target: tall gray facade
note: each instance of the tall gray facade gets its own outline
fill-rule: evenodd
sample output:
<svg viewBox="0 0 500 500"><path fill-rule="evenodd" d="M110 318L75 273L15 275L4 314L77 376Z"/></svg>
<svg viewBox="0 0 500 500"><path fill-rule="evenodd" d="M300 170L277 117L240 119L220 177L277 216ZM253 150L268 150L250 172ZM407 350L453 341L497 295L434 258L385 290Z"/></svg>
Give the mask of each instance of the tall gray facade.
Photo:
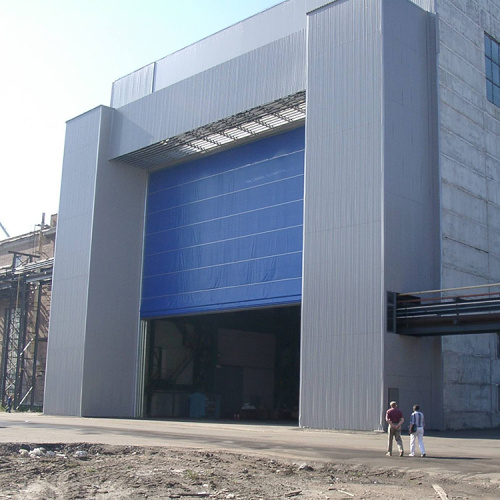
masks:
<svg viewBox="0 0 500 500"><path fill-rule="evenodd" d="M500 7L494 2L440 1L436 4L439 17L439 90L440 178L441 200L440 210L441 230L441 285L447 288L500 282L499 242L500 230L499 194L500 156L499 126L500 109L488 101L485 92L485 60L484 33L500 41ZM471 426L484 427L500 425L498 386L500 382L500 365L496 355L498 342L496 334L460 337L444 337L442 343L443 355L444 417L446 426L457 428L467 421Z"/></svg>
<svg viewBox="0 0 500 500"><path fill-rule="evenodd" d="M500 109L486 98L484 35L500 41L500 10L493 1L410 0L289 0L115 81L110 106L97 108L68 122L57 235L44 412L51 414L134 417L144 415L145 351L151 340L140 310L149 175L174 166L181 173L185 162L305 125L299 423L303 427L369 430L382 428L389 398L395 395L406 412L416 402L425 410L430 428L492 427L500 424L498 393L500 369L496 334L417 338L387 332L387 294L479 285L500 282Z"/></svg>

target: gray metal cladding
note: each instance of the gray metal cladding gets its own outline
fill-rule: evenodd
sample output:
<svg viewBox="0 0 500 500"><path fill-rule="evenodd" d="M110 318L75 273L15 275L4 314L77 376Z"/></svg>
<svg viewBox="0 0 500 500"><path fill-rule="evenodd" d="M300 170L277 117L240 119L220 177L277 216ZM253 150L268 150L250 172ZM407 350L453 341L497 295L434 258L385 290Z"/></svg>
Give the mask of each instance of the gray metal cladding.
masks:
<svg viewBox="0 0 500 500"><path fill-rule="evenodd" d="M382 427L384 390L389 380L399 380L400 372L387 374L383 352L397 356L396 344L385 343L385 284L402 285L422 276L416 269L402 271L405 248L415 247L429 228L428 217L433 213L432 186L434 180L429 169L418 170L434 146L430 138L435 131L425 128L432 106L426 107L425 49L421 49L422 23L407 16L409 0L290 0L115 82L111 104L118 109L98 108L68 122L64 160L56 253L46 383L45 412L70 415L133 416L136 385L140 286L147 172L110 160L300 92L307 91L304 221L301 390L300 425L307 427L371 430ZM415 232L384 231L402 213L410 219L418 212ZM384 26L397 31L398 44L384 43ZM434 0L416 0L412 3L432 12ZM401 246L398 237L414 239ZM205 58L218 45L222 51ZM418 265L426 265L425 257L419 256ZM409 203L402 202L410 189ZM403 158L403 172L396 167ZM408 96L410 105L401 105ZM431 242L425 248L434 252Z"/></svg>
<svg viewBox="0 0 500 500"><path fill-rule="evenodd" d="M135 415L135 384L137 376L139 333L139 314L145 205L147 173L127 165L111 164L107 159L107 146L109 142L110 116L101 128L100 158L97 167L96 176L98 188L95 194L88 304L88 309L82 397L82 416L131 417Z"/></svg>
<svg viewBox="0 0 500 500"><path fill-rule="evenodd" d="M53 281L44 404L44 411L49 414L80 415L88 297L90 249L91 243L93 208L96 185L95 166L97 161L99 134L102 108L97 108L70 121L67 126L56 245L56 254Z"/></svg>
<svg viewBox="0 0 500 500"><path fill-rule="evenodd" d="M408 291L439 288L439 226L438 193L439 178L437 136L437 87L435 65L435 45L433 16L406 2L398 0L386 0L384 6L384 185L386 223L384 230L386 267L385 272L386 288L393 291Z"/></svg>
<svg viewBox="0 0 500 500"><path fill-rule="evenodd" d="M116 81L113 85L111 107L121 107L147 94L141 95L141 90L146 90L151 83L150 93L155 92L175 84L217 66L298 32L306 30L306 11L326 2L323 0L288 0L205 38L167 56ZM150 70L154 66L154 73L150 75ZM141 85L147 81L148 85Z"/></svg>
<svg viewBox="0 0 500 500"><path fill-rule="evenodd" d="M134 416L134 410L139 318L140 283L146 178L146 173L128 166L112 165L106 160L112 109L100 107L68 122L65 149L52 298L45 391L44 411L49 414L93 416Z"/></svg>
<svg viewBox="0 0 500 500"><path fill-rule="evenodd" d="M251 52L263 46L274 43L278 40L305 29L304 0L281 3L259 14L255 15L157 61L154 86L154 91L160 90L199 73Z"/></svg>
<svg viewBox="0 0 500 500"><path fill-rule="evenodd" d="M305 32L301 31L241 56L124 106L117 111L113 119L110 158L115 158L196 128L276 100L303 90L306 85L306 47Z"/></svg>
<svg viewBox="0 0 500 500"><path fill-rule="evenodd" d="M111 106L117 108L130 103L150 93L163 89L237 57L305 29L307 13L333 3L338 0L288 0L279 4L173 53L114 82L112 93ZM426 10L434 12L435 0L409 0Z"/></svg>
<svg viewBox="0 0 500 500"><path fill-rule="evenodd" d="M436 0L409 0L424 10L428 12L435 13L436 11Z"/></svg>
<svg viewBox="0 0 500 500"><path fill-rule="evenodd" d="M153 91L153 83L155 72L155 63L152 63L118 80L113 83L111 99L111 107L118 108L152 93Z"/></svg>
<svg viewBox="0 0 500 500"><path fill-rule="evenodd" d="M354 429L377 429L381 423L380 412L383 364L382 349L383 304L382 203L382 77L381 1L355 0L335 3L311 13L308 26L308 71L306 139L305 194L300 425L307 427Z"/></svg>
<svg viewBox="0 0 500 500"><path fill-rule="evenodd" d="M437 106L436 53L434 16L405 1L397 0L385 0L383 9L384 81L384 268L385 288L390 291L407 292L439 288L439 177L437 135ZM433 409L427 413L428 427L441 428L441 376L440 341L410 338L387 333L385 337L384 395L388 398L388 388L399 388L399 404L406 419L416 400L422 408ZM386 399L384 409L389 405Z"/></svg>

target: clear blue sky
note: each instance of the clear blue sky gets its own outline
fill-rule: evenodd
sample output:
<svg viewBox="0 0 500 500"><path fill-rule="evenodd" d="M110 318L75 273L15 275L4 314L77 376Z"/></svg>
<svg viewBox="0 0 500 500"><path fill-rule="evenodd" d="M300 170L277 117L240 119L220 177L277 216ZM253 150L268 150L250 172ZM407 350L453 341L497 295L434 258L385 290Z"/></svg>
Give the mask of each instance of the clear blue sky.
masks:
<svg viewBox="0 0 500 500"><path fill-rule="evenodd" d="M101 104L109 105L112 82L129 73L228 26L279 3L281 0L20 0L16 1L0 0L0 48L2 77L0 81L0 220L12 237L30 231L41 221L43 211L47 216L58 211L59 194L66 121ZM0 229L0 240L6 236Z"/></svg>

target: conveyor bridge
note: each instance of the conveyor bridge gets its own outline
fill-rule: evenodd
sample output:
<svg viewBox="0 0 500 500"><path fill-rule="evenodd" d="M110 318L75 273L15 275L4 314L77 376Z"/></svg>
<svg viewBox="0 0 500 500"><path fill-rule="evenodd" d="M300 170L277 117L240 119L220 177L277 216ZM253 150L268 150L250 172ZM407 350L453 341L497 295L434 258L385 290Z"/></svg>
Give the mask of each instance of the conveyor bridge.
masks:
<svg viewBox="0 0 500 500"><path fill-rule="evenodd" d="M500 283L469 287L407 293L388 292L388 331L402 335L417 336L435 336L469 334L500 333ZM486 290L478 293L481 288Z"/></svg>

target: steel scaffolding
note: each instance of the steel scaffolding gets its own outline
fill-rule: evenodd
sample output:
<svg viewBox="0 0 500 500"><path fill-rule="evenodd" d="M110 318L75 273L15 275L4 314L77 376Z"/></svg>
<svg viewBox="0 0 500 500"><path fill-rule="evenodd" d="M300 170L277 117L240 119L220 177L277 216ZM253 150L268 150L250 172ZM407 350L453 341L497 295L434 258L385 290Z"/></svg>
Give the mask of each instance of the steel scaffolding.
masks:
<svg viewBox="0 0 500 500"><path fill-rule="evenodd" d="M45 375L45 359L52 280L53 258L35 262L36 255L19 252L11 252L13 256L12 267L0 269L0 300L6 304L3 322L1 345L0 397L4 406L9 395L13 396L13 406L16 410L21 407L34 410L41 409L43 397L40 392L44 386L37 381ZM37 395L37 389L40 384L40 389Z"/></svg>

